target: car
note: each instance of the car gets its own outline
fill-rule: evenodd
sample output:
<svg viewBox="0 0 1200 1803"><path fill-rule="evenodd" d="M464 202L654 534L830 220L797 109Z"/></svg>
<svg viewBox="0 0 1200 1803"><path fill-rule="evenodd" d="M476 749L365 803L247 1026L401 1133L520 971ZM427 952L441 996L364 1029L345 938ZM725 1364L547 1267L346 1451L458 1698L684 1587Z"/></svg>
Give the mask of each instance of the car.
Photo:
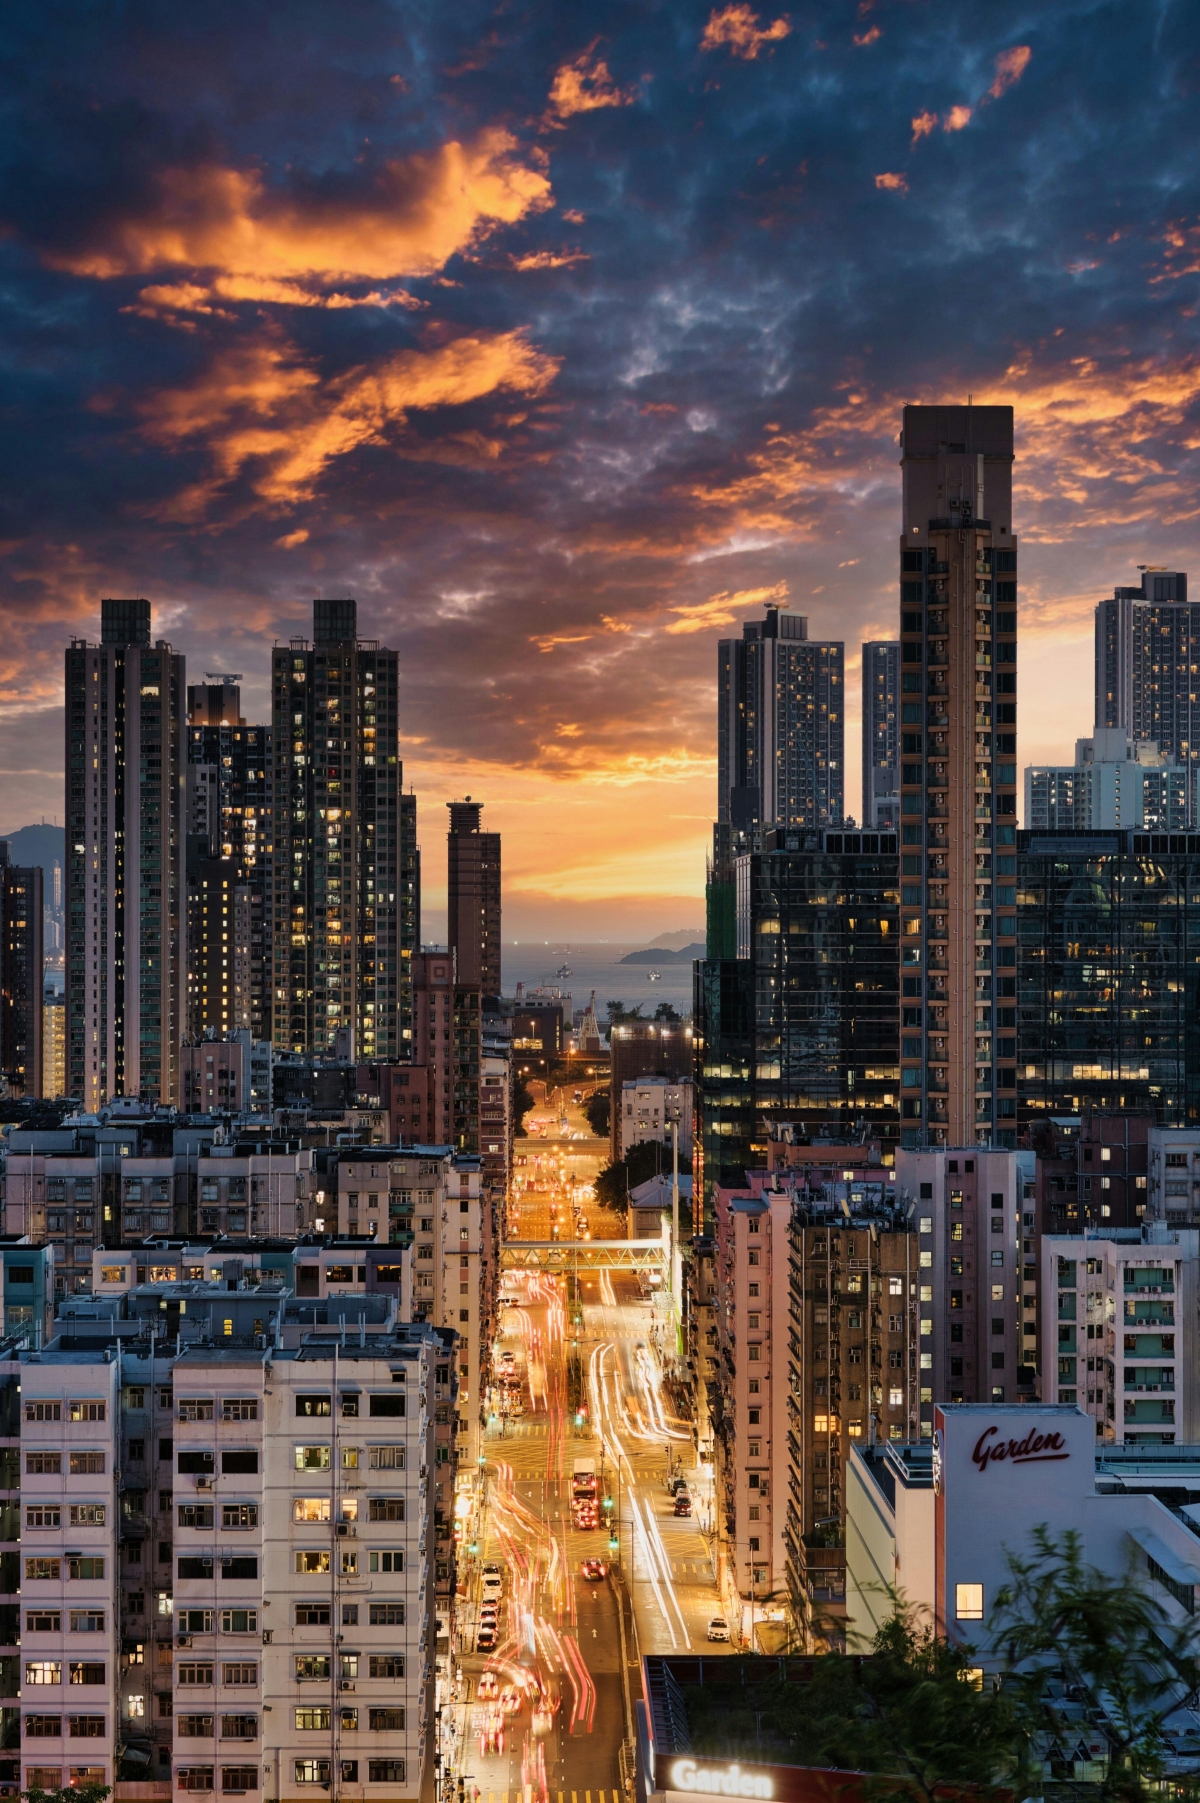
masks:
<svg viewBox="0 0 1200 1803"><path fill-rule="evenodd" d="M501 1692L498 1705L506 1716L519 1714L524 1704L524 1699L520 1690L510 1686Z"/></svg>
<svg viewBox="0 0 1200 1803"><path fill-rule="evenodd" d="M499 1756L503 1754L505 1742L504 1718L500 1710L491 1710L488 1715L480 1731L479 1742L481 1756Z"/></svg>
<svg viewBox="0 0 1200 1803"><path fill-rule="evenodd" d="M476 1649L481 1652L489 1652L495 1649L497 1638L497 1628L493 1625L484 1624L479 1628L476 1639Z"/></svg>
<svg viewBox="0 0 1200 1803"><path fill-rule="evenodd" d="M680 1474L668 1475L664 1482L667 1492L673 1496L681 1490L686 1490L687 1486L686 1479Z"/></svg>
<svg viewBox="0 0 1200 1803"><path fill-rule="evenodd" d="M581 1568L583 1576L590 1581L599 1581L605 1577L607 1569L603 1562L595 1558L588 1558L583 1560Z"/></svg>
<svg viewBox="0 0 1200 1803"><path fill-rule="evenodd" d="M707 1639L711 1642L730 1642L730 1636L729 1626L723 1617L715 1617L710 1619L707 1630Z"/></svg>
<svg viewBox="0 0 1200 1803"><path fill-rule="evenodd" d="M678 1517L689 1517L692 1512L691 1498L686 1491L681 1491L676 1494L674 1505L674 1515Z"/></svg>
<svg viewBox="0 0 1200 1803"><path fill-rule="evenodd" d="M548 1709L543 1707L534 1710L532 1718L532 1732L534 1736L539 1738L549 1734L553 1722L552 1712Z"/></svg>
<svg viewBox="0 0 1200 1803"><path fill-rule="evenodd" d="M498 1681L496 1673L491 1670L485 1670L479 1677L476 1695L479 1700L495 1699L498 1694Z"/></svg>
<svg viewBox="0 0 1200 1803"><path fill-rule="evenodd" d="M480 1627L489 1626L494 1629L498 1627L499 1609L495 1606L491 1607L485 1605L480 1609L479 1622Z"/></svg>

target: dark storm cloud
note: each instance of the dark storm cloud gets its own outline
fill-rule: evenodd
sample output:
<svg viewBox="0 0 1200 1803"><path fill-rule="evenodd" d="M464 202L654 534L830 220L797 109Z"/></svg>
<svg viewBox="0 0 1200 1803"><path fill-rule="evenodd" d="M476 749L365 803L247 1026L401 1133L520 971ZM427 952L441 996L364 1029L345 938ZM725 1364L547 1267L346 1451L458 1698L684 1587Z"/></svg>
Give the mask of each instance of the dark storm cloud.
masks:
<svg viewBox="0 0 1200 1803"><path fill-rule="evenodd" d="M1198 194L1196 148L1200 20L1185 4L970 5L953 12L914 0L842 5L385 6L10 8L0 133L0 289L7 429L0 444L0 573L7 619L0 692L9 709L54 702L63 636L93 626L100 593L135 589L154 596L169 634L207 663L264 674L263 638L302 630L310 592L356 592L368 627L404 649L410 762L436 787L463 770L529 783L519 830L567 794L583 841L631 789L635 843L677 848L668 894L710 808L712 640L780 594L847 638L893 629L898 410L904 400L966 396L1014 403L1020 437L1018 510L1030 650L1079 631L1092 597L1141 561L1188 563L1196 536ZM527 860L562 894L616 893L603 853L540 848ZM1081 693L1061 743L1089 724Z"/></svg>

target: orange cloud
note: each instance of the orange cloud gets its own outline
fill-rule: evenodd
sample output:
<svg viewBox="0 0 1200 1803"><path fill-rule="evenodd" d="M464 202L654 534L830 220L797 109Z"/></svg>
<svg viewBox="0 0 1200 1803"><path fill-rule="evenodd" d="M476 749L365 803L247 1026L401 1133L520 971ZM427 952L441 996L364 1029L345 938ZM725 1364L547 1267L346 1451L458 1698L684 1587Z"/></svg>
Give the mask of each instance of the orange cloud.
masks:
<svg viewBox="0 0 1200 1803"><path fill-rule="evenodd" d="M541 251L520 256L514 256L510 259L511 267L518 271L530 271L568 267L591 260L589 255L580 251L572 252Z"/></svg>
<svg viewBox="0 0 1200 1803"><path fill-rule="evenodd" d="M1021 45L1002 52L995 60L995 77L987 94L988 98L997 99L1020 80L1031 59L1031 46Z"/></svg>
<svg viewBox="0 0 1200 1803"><path fill-rule="evenodd" d="M877 25L864 32L854 34L853 41L857 47L868 47L880 39L882 35L882 29Z"/></svg>
<svg viewBox="0 0 1200 1803"><path fill-rule="evenodd" d="M551 652L558 646L583 643L588 642L593 635L589 633L579 635L553 634L539 636L531 635L530 642L536 645L543 654Z"/></svg>
<svg viewBox="0 0 1200 1803"><path fill-rule="evenodd" d="M639 91L636 86L623 90L614 82L606 62L596 55L597 39L578 58L559 67L555 74L550 90L548 123L560 124L570 117L582 112L631 105L637 100Z"/></svg>
<svg viewBox="0 0 1200 1803"><path fill-rule="evenodd" d="M169 504L166 517L200 517L217 491L246 472L258 497L271 505L290 505L310 497L327 465L367 443L387 443L389 435L402 432L410 412L467 404L502 389L540 395L552 380L560 364L529 345L521 331L465 336L428 351L403 351L371 371L357 370L326 384L284 342L262 341L222 354L192 387L157 392L142 404L143 430L152 441L175 449L198 439L208 442L213 464L211 475ZM467 448L497 456L502 447L490 441Z"/></svg>
<svg viewBox="0 0 1200 1803"><path fill-rule="evenodd" d="M674 604L669 610L684 617L666 626L666 632L672 635L685 634L708 630L735 623L739 609L773 603L786 604L789 593L788 583L782 581L771 586L734 592L724 591L712 596L705 602Z"/></svg>
<svg viewBox="0 0 1200 1803"><path fill-rule="evenodd" d="M939 123L939 117L937 113L928 110L924 110L912 119L912 145L915 146L923 137L932 133Z"/></svg>
<svg viewBox="0 0 1200 1803"><path fill-rule="evenodd" d="M884 172L874 175L876 189L900 192L908 192L908 184L906 176L899 172Z"/></svg>
<svg viewBox="0 0 1200 1803"><path fill-rule="evenodd" d="M755 60L763 47L783 40L791 33L792 25L788 15L783 15L764 28L759 17L744 0L736 0L731 4L714 10L710 16L700 43L701 50L713 50L723 46L728 48L733 55L746 60Z"/></svg>
<svg viewBox="0 0 1200 1803"><path fill-rule="evenodd" d="M961 104L953 107L946 117L943 123L943 130L947 132L956 132L965 128L972 116L972 108Z"/></svg>
<svg viewBox="0 0 1200 1803"><path fill-rule="evenodd" d="M489 128L468 144L450 140L433 151L390 162L377 171L365 191L332 197L268 188L259 172L209 164L161 171L154 202L144 213L106 224L102 241L49 258L57 267L103 279L174 267L222 272L211 288L228 298L281 300L289 304L362 304L347 297L312 301L311 285L435 274L453 255L466 251L498 225L510 224L552 203L550 184L543 171L519 159L515 139L507 132Z"/></svg>

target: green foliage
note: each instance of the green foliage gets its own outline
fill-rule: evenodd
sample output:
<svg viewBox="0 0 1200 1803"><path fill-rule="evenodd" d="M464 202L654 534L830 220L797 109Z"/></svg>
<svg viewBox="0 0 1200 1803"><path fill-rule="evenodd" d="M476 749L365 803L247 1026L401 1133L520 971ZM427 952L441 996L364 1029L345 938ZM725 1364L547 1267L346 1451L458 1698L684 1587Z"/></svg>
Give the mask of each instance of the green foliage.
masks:
<svg viewBox="0 0 1200 1803"><path fill-rule="evenodd" d="M653 1176L671 1170L671 1148L655 1140L632 1146L624 1158L607 1165L599 1173L594 1186L597 1205L612 1210L626 1210L629 1192Z"/></svg>
<svg viewBox="0 0 1200 1803"><path fill-rule="evenodd" d="M611 1117L610 1094L609 1089L597 1089L584 1102L584 1112L594 1135L598 1137L607 1137L610 1132Z"/></svg>
<svg viewBox="0 0 1200 1803"><path fill-rule="evenodd" d="M641 1003L632 1008L627 1008L622 1000L616 999L611 999L606 1002L607 1018L607 1023L610 1027L643 1018Z"/></svg>
<svg viewBox="0 0 1200 1803"><path fill-rule="evenodd" d="M526 1130L524 1126L524 1118L534 1106L534 1098L526 1080L523 1076L517 1075L514 1081L513 1099L514 1137L526 1137Z"/></svg>
<svg viewBox="0 0 1200 1803"><path fill-rule="evenodd" d="M896 1597L894 1611L875 1636L867 1658L835 1651L813 1660L809 1681L718 1690L709 1684L688 1693L694 1751L869 1773L868 1795L878 1803L912 1803L923 1797L932 1803L939 1786L971 1785L985 1799L1008 1789L1018 1767L1019 1730L1008 1695L989 1684L979 1688L971 1679L971 1653L948 1645L911 1605Z"/></svg>
<svg viewBox="0 0 1200 1803"><path fill-rule="evenodd" d="M662 1001L656 1007L653 1018L656 1021L668 1024L675 1024L681 1021L682 1017L676 1009L667 1001Z"/></svg>
<svg viewBox="0 0 1200 1803"><path fill-rule="evenodd" d="M1008 1687L1019 1709L1030 1744L1039 1749L1037 1770L1028 1774L1029 1787L1041 1791L1041 1758L1048 1759L1053 1777L1071 1776L1071 1757L1086 1724L1101 1721L1109 1750L1106 1775L1086 1787L1091 1796L1137 1803L1159 1793L1169 1751L1163 1724L1183 1698L1200 1687L1196 1626L1190 1619L1177 1625L1132 1573L1113 1579L1083 1561L1080 1535L1070 1530L1058 1542L1042 1527L1035 1530L1033 1555L1026 1560L1010 1555L1011 1583L997 1596L991 1631L1005 1647ZM1176 1794L1200 1795L1200 1782L1171 1775Z"/></svg>
<svg viewBox="0 0 1200 1803"><path fill-rule="evenodd" d="M102 1803L111 1795L111 1787L92 1781L73 1786L62 1786L49 1790L33 1787L20 1793L27 1803Z"/></svg>

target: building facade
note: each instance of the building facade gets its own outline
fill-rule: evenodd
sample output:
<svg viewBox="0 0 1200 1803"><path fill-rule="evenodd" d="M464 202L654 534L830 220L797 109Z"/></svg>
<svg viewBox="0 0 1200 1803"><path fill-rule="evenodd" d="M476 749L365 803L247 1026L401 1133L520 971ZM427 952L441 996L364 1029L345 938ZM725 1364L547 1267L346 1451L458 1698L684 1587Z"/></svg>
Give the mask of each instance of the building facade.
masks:
<svg viewBox="0 0 1200 1803"><path fill-rule="evenodd" d="M185 661L162 640L152 646L149 601L103 600L101 644L73 640L66 654L67 1088L91 1112L112 1096L137 1095L149 1103L172 1104L178 1093L178 1050L185 1022L184 791Z"/></svg>
<svg viewBox="0 0 1200 1803"><path fill-rule="evenodd" d="M905 1029L902 1048L902 1139L906 1145L1016 1144L1015 999L1015 930L1017 542L1012 525L1013 424L1011 407L905 407L902 437L903 506L900 557L901 643L901 955Z"/></svg>
<svg viewBox="0 0 1200 1803"><path fill-rule="evenodd" d="M1032 1234L1024 1235L1025 1188L1035 1189L1034 1154L968 1146L963 1148L898 1153L896 1171L897 1190L913 1204L918 1248L919 1356L919 1438L931 1435L935 1403L1033 1401L1036 1387L1037 1309L1037 1265Z"/></svg>
<svg viewBox="0 0 1200 1803"><path fill-rule="evenodd" d="M1200 1236L1195 1229L1176 1230L1153 1223L1142 1230L1043 1238L1041 1249L1044 1307L1042 1330L1043 1401L1075 1405L1093 1418L1097 1439L1119 1444L1194 1444L1200 1436L1200 1413L1197 1377L1197 1294L1200 1271Z"/></svg>
<svg viewBox="0 0 1200 1803"><path fill-rule="evenodd" d="M863 790L861 823L864 829L900 832L900 644L896 641L871 641L862 645L862 776Z"/></svg>
<svg viewBox="0 0 1200 1803"><path fill-rule="evenodd" d="M842 822L844 802L844 642L808 639L808 619L785 608L768 607L763 621L744 624L742 640L722 640L718 647L718 820L741 830L756 826L838 826Z"/></svg>
<svg viewBox="0 0 1200 1803"><path fill-rule="evenodd" d="M269 1039L272 1019L269 936L267 914L272 834L273 757L271 728L246 724L241 714L239 688L231 681L188 687L187 782L189 979L188 990L188 1033L197 1038L209 1029L224 1033L234 1026L249 1028L256 1040ZM222 986L222 948L236 950L243 967L236 1020ZM229 906L219 915L212 905L227 895Z"/></svg>
<svg viewBox="0 0 1200 1803"><path fill-rule="evenodd" d="M1186 831L1194 815L1191 793L1196 771L1170 761L1152 741L1130 742L1123 729L1098 728L1091 738L1077 740L1075 767L1033 766L1025 768L1025 829L1035 831L1114 829L1141 827L1158 831Z"/></svg>
<svg viewBox="0 0 1200 1803"><path fill-rule="evenodd" d="M1187 601L1187 573L1147 567L1138 587L1122 586L1097 606L1095 620L1095 725L1122 729L1129 739L1154 742L1173 763L1192 768L1200 761L1200 705L1193 672L1200 657L1200 607Z"/></svg>
<svg viewBox="0 0 1200 1803"><path fill-rule="evenodd" d="M397 1061L408 1056L412 1024L411 964L418 928L414 798L403 793L398 733L398 654L357 636L357 606L352 600L316 600L312 642L297 640L273 652L273 810L272 929L273 1041L278 1049L334 1052L351 1059Z"/></svg>
<svg viewBox="0 0 1200 1803"><path fill-rule="evenodd" d="M502 988L501 967L502 923L501 892L501 834L483 831L481 824L482 805L467 799L449 803L450 821L448 836L448 945L456 960L457 981L490 997L499 996Z"/></svg>
<svg viewBox="0 0 1200 1803"><path fill-rule="evenodd" d="M661 1076L650 1076L623 1082L621 1094L621 1116L619 1126L619 1155L624 1157L632 1146L650 1141L669 1145L672 1140L672 1127L677 1131L680 1161L690 1167L692 1143L693 1115L692 1084L686 1080L675 1081Z"/></svg>
<svg viewBox="0 0 1200 1803"><path fill-rule="evenodd" d="M0 842L0 1072L11 1093L32 1097L44 1096L44 922L43 873L40 867L21 867L9 864L7 842Z"/></svg>
<svg viewBox="0 0 1200 1803"><path fill-rule="evenodd" d="M1200 1107L1200 1023L1191 1001L1200 954L1200 834L1090 833L1020 834L1018 855L1020 900L1018 1097L1021 1124L1030 1129L1050 1116L1150 1111L1160 1126L1186 1126Z"/></svg>

